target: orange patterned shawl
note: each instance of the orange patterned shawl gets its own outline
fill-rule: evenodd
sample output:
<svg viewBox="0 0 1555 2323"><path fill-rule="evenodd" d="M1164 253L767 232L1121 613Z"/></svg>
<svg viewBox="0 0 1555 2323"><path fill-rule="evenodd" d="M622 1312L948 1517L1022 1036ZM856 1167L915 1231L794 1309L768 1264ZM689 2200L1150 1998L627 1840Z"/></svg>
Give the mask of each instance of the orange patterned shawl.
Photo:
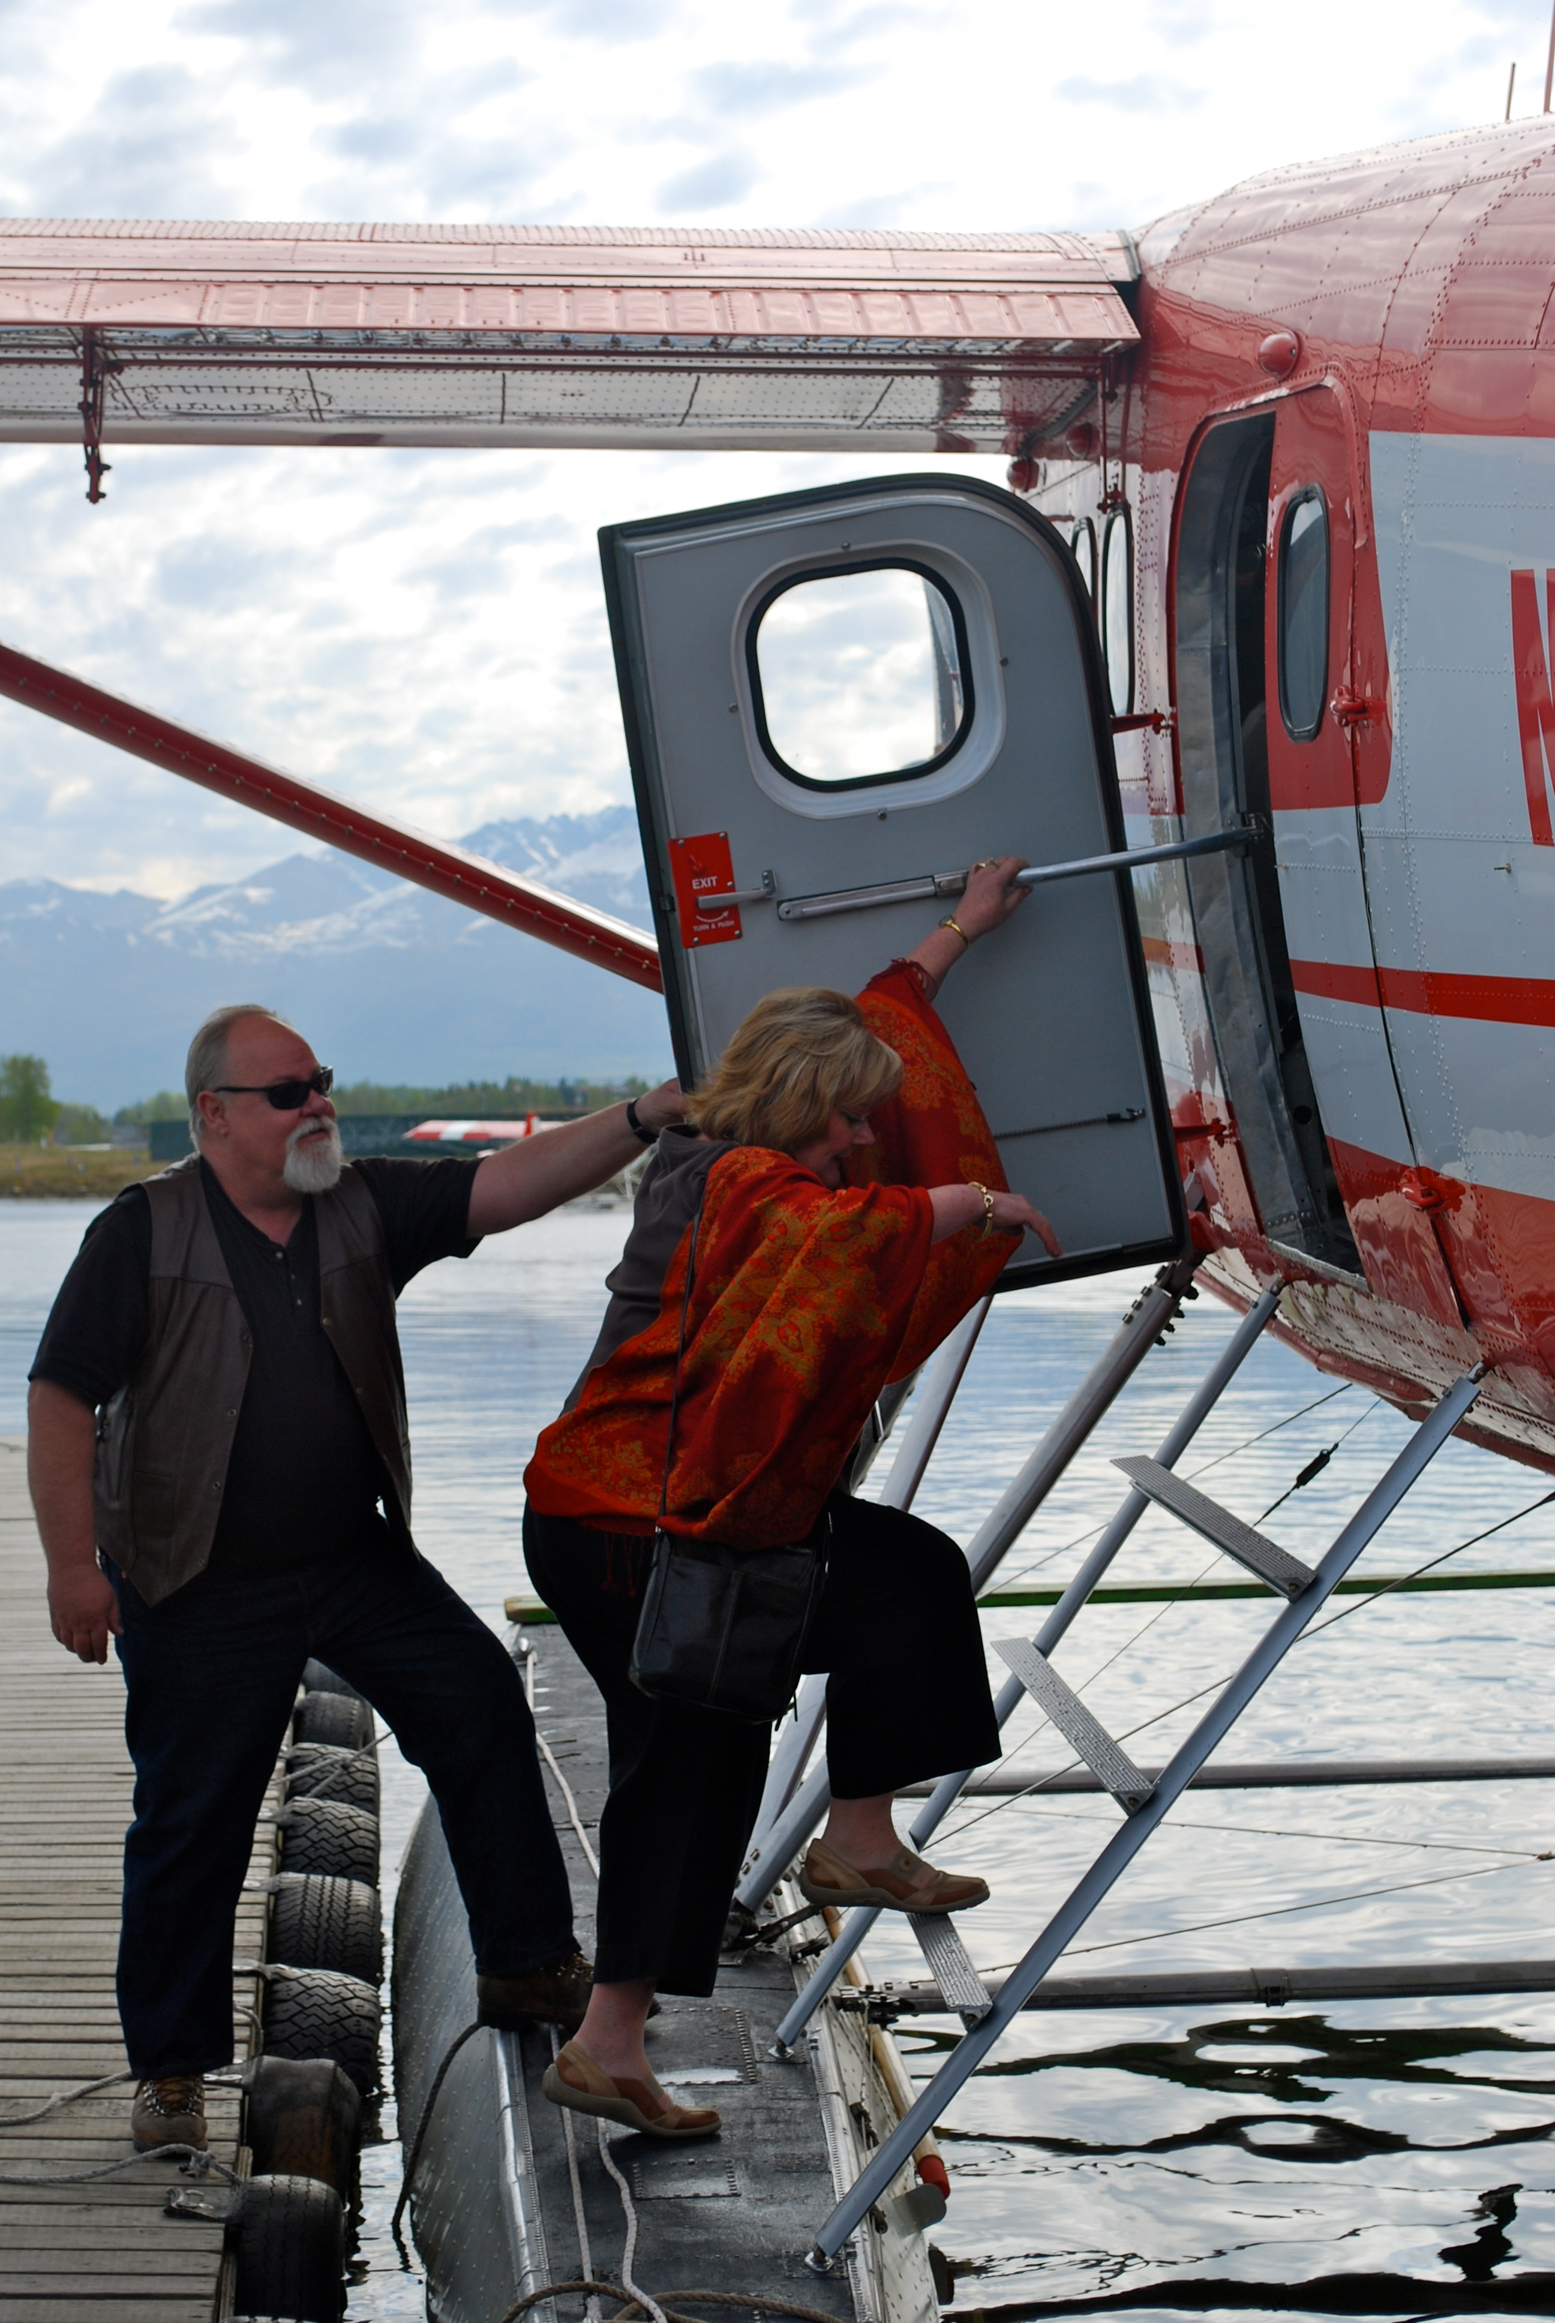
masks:
<svg viewBox="0 0 1555 2323"><path fill-rule="evenodd" d="M859 996L868 1027L904 1059L901 1092L872 1115L877 1142L846 1157L847 1186L835 1192L783 1153L749 1146L722 1154L708 1173L690 1307L666 1523L676 1534L760 1548L802 1538L811 1530L882 1387L918 1367L995 1279L1010 1253L1009 1239L968 1230L933 1246L928 1186L975 1179L999 1190L1006 1184L993 1138L948 1036L909 966L896 962ZM659 1506L690 1236L686 1234L665 1276L659 1317L591 1373L576 1404L541 1434L524 1483L537 1510L629 1532L651 1531Z"/></svg>

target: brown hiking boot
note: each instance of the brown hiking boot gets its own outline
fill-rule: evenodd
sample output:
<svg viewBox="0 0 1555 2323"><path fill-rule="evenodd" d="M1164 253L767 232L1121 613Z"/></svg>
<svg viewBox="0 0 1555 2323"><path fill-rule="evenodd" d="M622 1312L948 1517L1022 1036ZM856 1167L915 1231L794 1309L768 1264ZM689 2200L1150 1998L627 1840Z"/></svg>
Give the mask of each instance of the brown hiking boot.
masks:
<svg viewBox="0 0 1555 2323"><path fill-rule="evenodd" d="M682 2107L670 2100L655 2079L613 2078L605 2073L576 2041L567 2042L542 2078L542 2092L548 2100L564 2108L617 2122L643 2135L659 2138L699 2138L714 2135L721 2126L721 2117L715 2109Z"/></svg>
<svg viewBox="0 0 1555 2323"><path fill-rule="evenodd" d="M812 1841L797 1882L809 1902L834 1908L870 1907L926 1916L940 1915L977 1906L990 1898L988 1885L981 1878L938 1872L904 1846L888 1867L861 1871L848 1864L821 1840Z"/></svg>
<svg viewBox="0 0 1555 2323"><path fill-rule="evenodd" d="M552 2023L570 2032L581 2024L588 2004L593 1978L593 1963L577 1952L555 1963L509 1977L477 1975L478 2022L502 2030L521 2030L537 2023Z"/></svg>
<svg viewBox="0 0 1555 2323"><path fill-rule="evenodd" d="M208 2141L202 2076L180 2075L139 2082L132 2109L131 2129L136 2149L143 2153L165 2145L184 2145L204 2150Z"/></svg>

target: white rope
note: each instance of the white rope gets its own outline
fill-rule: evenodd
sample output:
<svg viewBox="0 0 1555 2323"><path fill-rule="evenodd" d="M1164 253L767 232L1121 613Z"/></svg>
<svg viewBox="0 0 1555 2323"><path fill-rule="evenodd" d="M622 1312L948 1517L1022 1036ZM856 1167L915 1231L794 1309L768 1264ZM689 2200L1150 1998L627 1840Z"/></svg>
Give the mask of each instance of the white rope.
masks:
<svg viewBox="0 0 1555 2323"><path fill-rule="evenodd" d="M240 2182L236 2173L216 2160L208 2150L184 2144L170 2144L156 2147L96 2168L69 2173L0 2173L0 2184L22 2188L45 2187L85 2183L112 2175L142 2163L179 2157L189 2175L198 2178L214 2174L235 2188Z"/></svg>
<svg viewBox="0 0 1555 2323"><path fill-rule="evenodd" d="M0 2114L0 2130L7 2130L41 2121L68 2104L138 2077L133 2072L125 2071L102 2077L64 2091L55 2092L44 2104L26 2112Z"/></svg>
<svg viewBox="0 0 1555 2323"><path fill-rule="evenodd" d="M611 2155L603 2121L598 2122L598 2147L604 2166L618 2187L627 2227L621 2270L622 2282L630 2297L651 2319L651 2323L668 2323L663 2309L636 2284L633 2273L638 2226L637 2215L626 2179Z"/></svg>
<svg viewBox="0 0 1555 2323"><path fill-rule="evenodd" d="M25 2112L0 2114L0 2132L37 2123L72 2103L130 2081L144 2079L131 2070L126 2070L55 2092L43 2104ZM244 2088L247 2081L241 2076L228 2078L218 2074L208 2074L202 2077L209 2086Z"/></svg>
<svg viewBox="0 0 1555 2323"><path fill-rule="evenodd" d="M560 2107L564 2142L579 2251L580 2274L586 2280L592 2280L594 2271L583 2196L573 2112L569 2107ZM585 2311L590 2323L600 2323L602 2311L597 2294L590 2292L585 2299ZM560 2044L556 2027L550 2027L550 2041L553 2065L559 2054Z"/></svg>
<svg viewBox="0 0 1555 2323"><path fill-rule="evenodd" d="M537 1728L536 1739L540 1750L563 1796L569 1819L582 1851L596 1881L600 1875L599 1860L584 1827L574 1794L549 1744Z"/></svg>
<svg viewBox="0 0 1555 2323"><path fill-rule="evenodd" d="M668 2323L663 2309L634 2281L633 2270L639 2221L627 2181L611 2156L603 2122L598 2123L598 2144L601 2160L618 2189L627 2226L621 2269L621 2281L628 2295L654 2323ZM571 2108L560 2108L579 2244L581 2274L587 2281L593 2274ZM561 1792L576 1839L597 1882L600 1870L598 1857L585 1829L574 1793L548 1742L537 1726L535 1740ZM524 1682L532 1711L534 1702L533 1653L525 1655ZM597 2296L590 2292L585 2308L591 2323L596 2323L601 2313ZM550 2032L553 2060L560 2051L555 2029Z"/></svg>
<svg viewBox="0 0 1555 2323"><path fill-rule="evenodd" d="M600 1875L599 1859L584 1826L575 1796L547 1740L536 1724L535 1731L537 1745L561 1792L572 1828L596 1882ZM536 1656L528 1641L521 1639L514 1648L515 1658L521 1659L522 1677L526 1698L532 1717L535 1707L535 1676ZM584 2274L592 2271L585 2264Z"/></svg>

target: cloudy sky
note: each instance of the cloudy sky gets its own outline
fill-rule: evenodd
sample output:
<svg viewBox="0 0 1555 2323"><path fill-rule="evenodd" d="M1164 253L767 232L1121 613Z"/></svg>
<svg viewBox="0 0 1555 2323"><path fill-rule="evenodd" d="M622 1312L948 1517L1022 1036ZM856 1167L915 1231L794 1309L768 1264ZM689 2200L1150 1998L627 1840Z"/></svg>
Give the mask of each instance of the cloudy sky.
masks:
<svg viewBox="0 0 1555 2323"><path fill-rule="evenodd" d="M1132 225L1276 163L1499 118L1514 57L1521 113L1541 100L1549 0L1119 0L1088 10L1023 0L775 0L744 8L676 0L219 0L0 0L0 211L30 216L830 225L970 230ZM593 540L601 522L914 463L781 455L125 449L116 456L107 501L89 509L75 449L0 446L0 637L446 835L493 816L587 809L628 796ZM289 852L290 835L12 708L0 708L5 875L177 894Z"/></svg>

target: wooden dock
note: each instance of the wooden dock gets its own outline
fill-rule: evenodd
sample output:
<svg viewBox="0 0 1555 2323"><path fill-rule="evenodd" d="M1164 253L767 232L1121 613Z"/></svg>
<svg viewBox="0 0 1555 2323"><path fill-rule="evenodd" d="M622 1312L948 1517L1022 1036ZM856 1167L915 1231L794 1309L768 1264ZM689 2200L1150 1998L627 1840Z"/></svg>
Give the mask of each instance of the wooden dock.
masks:
<svg viewBox="0 0 1555 2323"><path fill-rule="evenodd" d="M121 1849L130 1812L132 1773L122 1736L123 1688L116 1664L87 1668L66 1655L50 1634L43 1592L41 1555L25 1488L24 1439L0 1436L0 2175L37 2175L38 2186L0 2185L0 2323L210 2323L231 2305L220 2227L163 2212L169 2190L188 2183L170 2162L146 2162L94 2182L50 2188L48 2178L120 2160L133 2154L127 2126L132 2087L127 2082L24 2128L4 2129L2 2116L38 2105L56 2091L126 2069L114 1999ZM238 2166L239 2099L236 2090L210 2090L208 2113L212 2152L230 2167ZM262 1954L267 1899L255 1890L239 1906L238 1957ZM251 1878L273 1870L274 1832L259 1827ZM257 2007L256 1982L245 1979L234 1992L239 2011ZM238 2056L248 2049L248 2019L239 2016Z"/></svg>

